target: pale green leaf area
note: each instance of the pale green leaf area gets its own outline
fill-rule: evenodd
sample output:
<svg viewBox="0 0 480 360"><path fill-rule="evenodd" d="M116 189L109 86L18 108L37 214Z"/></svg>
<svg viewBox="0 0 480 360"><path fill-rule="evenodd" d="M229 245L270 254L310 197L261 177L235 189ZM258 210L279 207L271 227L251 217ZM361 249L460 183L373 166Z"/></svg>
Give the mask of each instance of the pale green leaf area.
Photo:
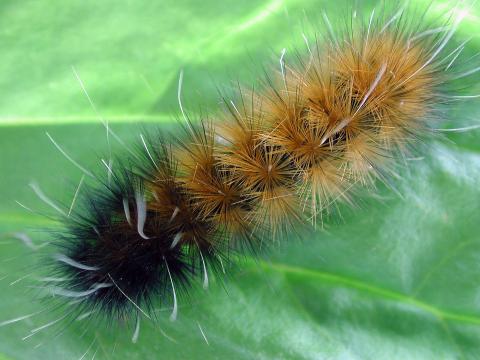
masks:
<svg viewBox="0 0 480 360"><path fill-rule="evenodd" d="M71 323L59 322L22 341L31 331L58 319L70 308L55 312L50 310L18 322L0 326L0 360L25 359L451 359L480 359L480 129L427 140L420 157L400 169L401 179L394 182L395 191L380 184L376 194L359 191L357 207L340 206L340 212L324 218L324 224L263 254L258 261L248 258L227 269L228 276L223 282L211 275L209 290L194 288L188 297L180 298L178 321L170 322L171 303L159 303L156 324L143 317L137 344L131 342L135 324L100 324L93 317ZM334 25L349 18L355 3L368 15L375 1L310 1L306 0L200 1L5 1L0 2L0 291L0 323L49 308L52 299L41 300L38 278L46 274L45 259L53 250L50 245L34 252L9 234L17 232L27 233L36 245L51 241L51 220L17 206L15 200L40 213L54 215L54 211L36 197L28 184L35 180L44 192L67 211L82 175L52 144L44 132L48 132L75 161L98 174L106 171L100 160L109 158L106 134L98 115L109 121L109 125L129 147L138 146L140 133L160 129L163 133L178 131L177 79L182 68L184 72L184 103L190 114L215 110L219 101L217 86L227 88L238 80L247 85L263 73L264 64L278 65L278 57L283 47L305 49L302 34L325 10ZM466 68L479 67L478 58L469 59L480 50L480 6L475 5L452 40L452 47L473 36L465 50ZM458 103L447 113L448 122L438 126L454 128L478 124L480 112L479 100ZM453 3L434 0L430 17L435 17ZM478 76L465 83L465 93L479 93ZM94 112L71 68L76 70L96 107ZM112 153L125 156L126 150L110 135ZM411 1L420 6L427 2Z"/></svg>

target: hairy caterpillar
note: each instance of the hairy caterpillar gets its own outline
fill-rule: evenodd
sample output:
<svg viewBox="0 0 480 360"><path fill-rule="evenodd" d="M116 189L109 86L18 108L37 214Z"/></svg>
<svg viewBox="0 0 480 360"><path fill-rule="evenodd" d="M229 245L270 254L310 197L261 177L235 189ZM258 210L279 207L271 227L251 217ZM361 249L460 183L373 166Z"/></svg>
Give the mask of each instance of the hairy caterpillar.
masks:
<svg viewBox="0 0 480 360"><path fill-rule="evenodd" d="M187 286L191 278L199 278L208 286L208 271L221 268L229 253L245 247L257 249L284 230L303 222L306 216L313 221L337 200L353 201L350 193L357 183L371 187L377 179L387 181L394 173L392 155L405 154L410 146L417 146L419 137L427 134L441 116L441 106L452 99L443 87L452 74L443 72L460 51L442 52L453 34L457 20L448 28L420 29L406 20L395 16L381 20L372 16L356 35L335 36L310 48L310 53L295 66L289 66L282 55L279 73L259 91L242 91L233 102L225 101L225 111L212 121L204 119L202 125L186 124L185 135L174 143L156 139L145 142L139 160L134 158L118 170L97 190L93 189L69 220L56 263L69 281L51 286L56 295L83 300L80 305L102 311L113 318L121 318L149 307L158 294L176 297L175 291Z"/></svg>

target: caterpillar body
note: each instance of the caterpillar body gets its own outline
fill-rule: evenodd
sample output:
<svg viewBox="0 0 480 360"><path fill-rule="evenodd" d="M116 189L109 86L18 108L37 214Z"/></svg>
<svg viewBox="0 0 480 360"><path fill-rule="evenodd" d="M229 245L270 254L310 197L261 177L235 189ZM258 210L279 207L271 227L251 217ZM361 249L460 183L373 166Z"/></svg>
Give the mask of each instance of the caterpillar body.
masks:
<svg viewBox="0 0 480 360"><path fill-rule="evenodd" d="M259 89L238 88L232 101L225 95L221 111L198 119L190 118L179 101L183 117L182 134L171 140L161 133L146 136L130 158L117 160L107 179L85 191L70 216L61 219L65 228L57 236L58 251L54 258L54 273L65 280L51 284L51 294L76 300L79 311L93 311L103 314L111 321L140 316L148 317L159 298L173 303L172 320L177 316L177 297L197 281L208 287L210 273L223 274L225 265L237 254L260 251L299 228L314 225L340 201L354 204L355 192L374 188L378 181L388 184L399 175L399 161L419 151L423 138L432 135L445 114L445 108L463 98L454 87L455 81L471 75L473 70L457 70L455 64L463 47L451 48L449 44L463 16L453 11L450 19L436 27L427 26L423 16L408 16L401 11L369 17L336 33L326 17L322 38L306 44L307 51L298 55L296 61L289 63L283 50L277 69L266 75Z"/></svg>

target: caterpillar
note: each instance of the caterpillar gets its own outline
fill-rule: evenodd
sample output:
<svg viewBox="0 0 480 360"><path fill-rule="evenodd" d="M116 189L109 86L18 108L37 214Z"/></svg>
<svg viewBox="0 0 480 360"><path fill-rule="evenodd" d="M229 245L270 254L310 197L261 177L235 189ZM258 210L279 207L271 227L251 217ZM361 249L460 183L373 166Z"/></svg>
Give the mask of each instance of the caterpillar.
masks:
<svg viewBox="0 0 480 360"><path fill-rule="evenodd" d="M373 189L379 181L388 185L399 176L400 161L421 151L423 139L436 135L436 129L453 103L477 95L460 95L455 84L479 69L462 70L455 67L464 45L452 49L449 45L464 14L453 11L448 22L434 25L428 24L425 13L413 17L402 10L371 15L336 32L325 17L321 39L306 43L307 50L289 64L284 50L275 69L267 73L258 88L238 87L232 100L226 94L222 98L222 108L215 113L194 119L184 111L179 90L179 103L182 115L181 135L167 136L159 132L142 138L135 151L115 160L106 178L85 172L98 180L98 185L87 187L71 214L61 217L62 229L56 232L57 251L54 257L52 274L63 280L47 284L52 295L76 301L76 310L67 316L74 317L82 312L95 311L113 322L143 316L150 318L154 305L159 299L172 304L171 320L177 317L177 296L188 293L192 283L200 281L207 289L210 273L222 277L225 266L239 255L262 251L298 229L317 225L340 202L354 204L356 192Z"/></svg>

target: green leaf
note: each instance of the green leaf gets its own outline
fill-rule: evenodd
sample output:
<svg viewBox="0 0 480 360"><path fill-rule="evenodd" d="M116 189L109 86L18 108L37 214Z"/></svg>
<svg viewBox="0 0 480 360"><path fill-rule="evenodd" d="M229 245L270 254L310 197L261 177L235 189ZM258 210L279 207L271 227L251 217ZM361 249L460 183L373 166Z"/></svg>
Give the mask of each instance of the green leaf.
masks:
<svg viewBox="0 0 480 360"><path fill-rule="evenodd" d="M236 269L228 269L228 280L212 279L209 290L196 289L180 304L178 321L170 322L168 305L158 310L158 323L141 320L139 342L132 344L133 327L122 324L99 326L88 320L46 328L23 340L33 330L58 319L62 315L48 311L0 328L0 359L89 359L148 359L153 358L208 359L480 359L480 240L479 235L480 195L480 129L428 141L423 159L410 161L397 184L397 192L379 185L378 194L361 196L358 208L341 208L341 216L327 217L323 228L311 231L299 241L292 239L258 260L242 260ZM200 103L214 111L217 101L216 85L228 86L232 78L248 83L261 73L262 64L277 63L269 60L290 44L303 45L302 32L325 11L334 24L350 15L353 1L300 0L206 1L33 1L3 1L0 5L0 72L0 279L0 323L46 309L49 304L38 300L37 278L44 274L41 265L48 246L34 253L11 234L16 232L27 233L36 245L51 241L50 221L17 205L14 200L43 214L53 211L35 196L27 184L34 179L48 196L69 208L82 174L53 145L44 133L48 132L72 158L86 168L105 171L100 159L109 153L101 115L128 146L139 141L139 134L159 126L165 131L175 131L174 117L178 116L177 83L180 70L184 69L184 105L194 113ZM480 51L480 6L474 6L453 40L459 43L471 35L475 36L465 50L465 59ZM451 111L448 126L459 127L478 122L480 103L472 101L460 104ZM453 3L434 0L430 16L434 17ZM362 10L368 15L376 1L359 1ZM125 153L124 147L109 137L113 153ZM71 67L81 79L96 109L92 108ZM479 61L466 64L475 68Z"/></svg>

